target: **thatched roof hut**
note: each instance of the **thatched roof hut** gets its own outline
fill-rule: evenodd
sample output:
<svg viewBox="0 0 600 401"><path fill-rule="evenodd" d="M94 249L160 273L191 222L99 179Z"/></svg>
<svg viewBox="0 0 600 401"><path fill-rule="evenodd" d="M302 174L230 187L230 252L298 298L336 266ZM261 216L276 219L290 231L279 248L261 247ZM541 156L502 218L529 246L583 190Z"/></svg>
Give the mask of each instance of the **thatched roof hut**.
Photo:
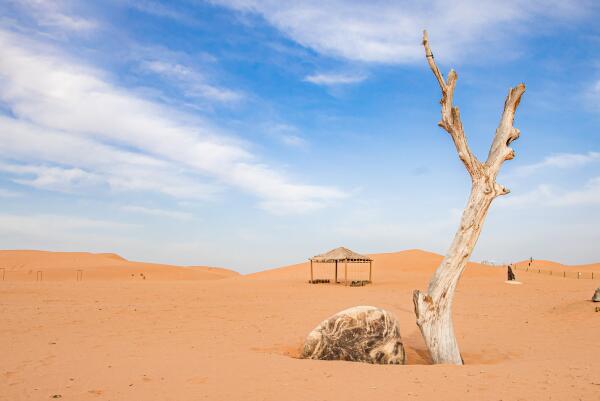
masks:
<svg viewBox="0 0 600 401"><path fill-rule="evenodd" d="M335 263L335 283L338 283L338 262L344 262L345 273L344 282L346 286L348 284L347 263L369 263L369 278L368 282L370 283L372 279L372 265L373 259L367 256L356 253L351 250L344 247L339 247L326 252L309 258L310 262L311 276L310 282L312 283L317 282L314 280L313 263Z"/></svg>
<svg viewBox="0 0 600 401"><path fill-rule="evenodd" d="M351 262L370 262L373 260L367 256L356 253L351 250L344 247L338 247L327 252L319 255L313 256L310 260L314 262L321 262L321 263L346 261Z"/></svg>

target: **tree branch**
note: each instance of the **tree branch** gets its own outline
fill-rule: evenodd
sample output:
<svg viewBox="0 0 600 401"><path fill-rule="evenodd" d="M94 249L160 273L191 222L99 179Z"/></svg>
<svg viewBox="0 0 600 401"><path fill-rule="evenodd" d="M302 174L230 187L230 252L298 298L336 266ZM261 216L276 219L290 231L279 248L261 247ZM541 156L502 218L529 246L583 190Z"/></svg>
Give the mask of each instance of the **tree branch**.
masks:
<svg viewBox="0 0 600 401"><path fill-rule="evenodd" d="M515 87L510 89L504 104L504 110L498 127L495 134L485 166L493 179L496 177L504 160L510 160L515 157L515 153L513 149L509 147L510 143L517 139L520 135L520 131L513 127L515 113L525 89L525 85L521 83Z"/></svg>
<svg viewBox="0 0 600 401"><path fill-rule="evenodd" d="M445 81L439 69L436 64L432 53L429 44L427 31L423 31L423 43L427 60L430 67L440 86L442 93L442 98L440 102L442 118L438 125L450 134L455 145L459 157L473 179L482 175L482 164L473 154L469 148L463 128L458 107L453 106L453 96L457 78L457 73L453 70L449 71L447 82Z"/></svg>

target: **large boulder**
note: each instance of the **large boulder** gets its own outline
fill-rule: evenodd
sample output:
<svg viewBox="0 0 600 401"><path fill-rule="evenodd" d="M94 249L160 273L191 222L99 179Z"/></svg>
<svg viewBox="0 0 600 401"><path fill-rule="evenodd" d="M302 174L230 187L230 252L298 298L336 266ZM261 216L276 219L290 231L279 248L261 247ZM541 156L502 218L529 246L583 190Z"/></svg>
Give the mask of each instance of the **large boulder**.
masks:
<svg viewBox="0 0 600 401"><path fill-rule="evenodd" d="M595 291L595 292L592 299L593 302L600 302L600 287L598 287Z"/></svg>
<svg viewBox="0 0 600 401"><path fill-rule="evenodd" d="M370 306L358 306L341 311L325 320L309 333L305 342L301 357L309 359L355 361L379 364L404 364L406 359L400 334L398 321L389 311Z"/></svg>

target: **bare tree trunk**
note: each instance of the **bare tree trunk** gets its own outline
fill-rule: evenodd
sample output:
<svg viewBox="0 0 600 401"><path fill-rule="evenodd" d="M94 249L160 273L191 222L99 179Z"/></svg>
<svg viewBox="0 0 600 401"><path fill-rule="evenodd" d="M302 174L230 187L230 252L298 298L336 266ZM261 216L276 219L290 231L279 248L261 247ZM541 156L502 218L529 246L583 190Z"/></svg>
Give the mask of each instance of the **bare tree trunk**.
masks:
<svg viewBox="0 0 600 401"><path fill-rule="evenodd" d="M472 188L468 203L463 213L460 224L453 241L445 257L431 279L426 294L415 289L413 299L417 322L434 363L463 364L454 332L451 311L455 288L468 261L481 232L482 225L492 201L498 196L509 193L508 189L496 183L496 177L504 160L514 159L514 152L508 145L519 137L520 131L513 127L514 115L525 89L524 83L510 89L504 106L504 110L486 162L482 163L473 155L469 147L463 130L458 107L453 106L453 96L457 78L455 71L451 70L445 82L435 62L429 46L427 32L424 31L423 42L428 62L440 86L442 93L442 118L438 125L444 129L451 135L459 156L472 178Z"/></svg>

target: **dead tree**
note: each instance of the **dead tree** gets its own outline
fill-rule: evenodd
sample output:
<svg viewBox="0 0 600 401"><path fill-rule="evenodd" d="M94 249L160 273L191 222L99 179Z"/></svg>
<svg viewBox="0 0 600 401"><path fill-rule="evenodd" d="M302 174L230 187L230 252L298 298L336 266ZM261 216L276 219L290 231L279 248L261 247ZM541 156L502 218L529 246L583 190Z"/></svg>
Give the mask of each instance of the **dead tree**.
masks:
<svg viewBox="0 0 600 401"><path fill-rule="evenodd" d="M440 86L442 94L441 103L441 121L437 124L450 134L460 158L471 177L472 187L469 199L453 241L445 257L431 279L426 293L414 290L413 299L417 322L434 363L439 364L463 364L454 332L451 311L455 288L477 241L485 218L492 201L498 196L509 194L509 190L496 182L496 178L504 161L515 158L515 152L508 145L519 137L520 131L513 127L514 115L526 86L522 83L510 89L504 105L504 109L486 161L482 164L473 154L468 145L461 121L458 107L453 105L453 97L458 75L451 69L445 81L436 64L429 45L427 31L423 33L423 44L427 61Z"/></svg>

